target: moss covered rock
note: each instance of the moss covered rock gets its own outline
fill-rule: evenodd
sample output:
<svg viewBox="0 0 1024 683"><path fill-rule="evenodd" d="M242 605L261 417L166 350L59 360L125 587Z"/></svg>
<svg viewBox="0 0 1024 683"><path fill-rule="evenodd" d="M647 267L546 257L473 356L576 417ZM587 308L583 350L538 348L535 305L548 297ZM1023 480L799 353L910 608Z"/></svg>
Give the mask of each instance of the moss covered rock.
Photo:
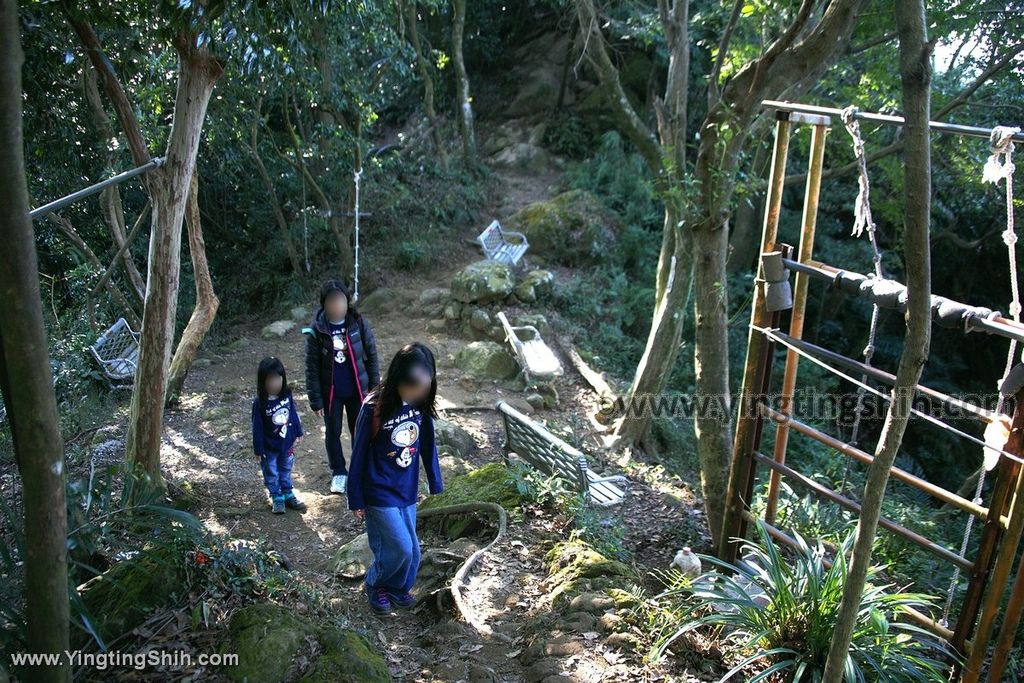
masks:
<svg viewBox="0 0 1024 683"><path fill-rule="evenodd" d="M569 607L573 598L590 592L603 593L612 605L626 606L629 590L638 579L633 569L621 562L607 558L579 539L571 539L555 545L544 557L550 573L546 582L554 603L563 607Z"/></svg>
<svg viewBox="0 0 1024 683"><path fill-rule="evenodd" d="M554 284L554 275L550 271L544 270L532 270L525 274L519 282L514 286L514 293L519 300L525 303L532 303L551 294Z"/></svg>
<svg viewBox="0 0 1024 683"><path fill-rule="evenodd" d="M145 548L135 556L118 562L108 570L79 587L79 592L85 608L98 634L108 642L142 624L153 612L174 605L190 588L185 566L187 550L175 544Z"/></svg>
<svg viewBox="0 0 1024 683"><path fill-rule="evenodd" d="M313 665L299 680L311 683L325 681L352 683L389 681L390 677L385 662L379 654L372 650L366 640L352 631L331 626L320 627L301 618L285 607L270 603L259 603L239 609L232 617L229 625L227 641L222 645L222 652L238 654L238 664L226 670L229 680L247 683L275 683L296 679L300 674L293 661L297 655L310 653L311 641L316 641L315 650L320 653Z"/></svg>
<svg viewBox="0 0 1024 683"><path fill-rule="evenodd" d="M520 210L507 221L508 228L525 234L531 246L529 255L569 266L592 265L605 260L614 249L618 227L608 210L590 193L583 190L572 190L547 201L530 204Z"/></svg>
<svg viewBox="0 0 1024 683"><path fill-rule="evenodd" d="M511 354L501 345L492 341L484 340L470 343L462 347L456 355L455 362L457 367L466 372L475 379L481 380L494 379L500 380L512 378L518 374L519 368Z"/></svg>
<svg viewBox="0 0 1024 683"><path fill-rule="evenodd" d="M320 633L319 641L322 651L312 670L301 679L301 683L383 683L391 680L390 674L383 658L373 650L367 640L352 630L337 628L327 628Z"/></svg>
<svg viewBox="0 0 1024 683"><path fill-rule="evenodd" d="M466 303L489 303L503 300L512 293L515 283L513 272L507 265L493 261L481 260L467 266L453 277L450 290L452 299Z"/></svg>
<svg viewBox="0 0 1024 683"><path fill-rule="evenodd" d="M495 462L485 465L466 474L457 476L446 482L444 492L438 495L429 497L420 504L420 509L425 510L477 501L497 503L512 514L522 506L524 499L513 473L503 464ZM443 531L451 538L458 538L476 529L480 523L472 516L445 516Z"/></svg>

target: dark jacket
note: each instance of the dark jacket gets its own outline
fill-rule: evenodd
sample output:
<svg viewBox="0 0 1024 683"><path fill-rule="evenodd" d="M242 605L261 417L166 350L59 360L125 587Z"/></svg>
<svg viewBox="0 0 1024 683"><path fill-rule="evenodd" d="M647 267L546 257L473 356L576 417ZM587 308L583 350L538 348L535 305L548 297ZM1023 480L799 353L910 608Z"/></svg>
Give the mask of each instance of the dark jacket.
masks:
<svg viewBox="0 0 1024 683"><path fill-rule="evenodd" d="M306 336L306 387L311 409L315 411L325 409L329 414L333 398L334 350L326 316L322 308L315 313L310 327L304 328L303 332ZM346 316L346 338L349 355L355 362L355 375L359 402L380 382L380 368L375 339L371 328L366 318L351 311Z"/></svg>
<svg viewBox="0 0 1024 683"><path fill-rule="evenodd" d="M295 440L303 435L303 428L296 410L294 396L290 392L273 400L264 401L259 398L254 399L252 406L252 418L253 450L256 455L265 455L269 453L289 453L293 447ZM280 437L280 426L274 421L274 417L280 410L283 422L286 410L287 426L284 437Z"/></svg>
<svg viewBox="0 0 1024 683"><path fill-rule="evenodd" d="M434 422L429 413L419 413L419 432L414 451L405 467L396 465L395 457L402 448L393 444L390 437L394 427L414 410L411 406L404 406L390 419L381 421L376 411L373 397L362 403L357 419L352 447L347 488L348 505L351 510L363 509L367 506L403 507L416 503L419 490L419 467L421 463L425 471L430 495L436 495L444 491L439 465Z"/></svg>

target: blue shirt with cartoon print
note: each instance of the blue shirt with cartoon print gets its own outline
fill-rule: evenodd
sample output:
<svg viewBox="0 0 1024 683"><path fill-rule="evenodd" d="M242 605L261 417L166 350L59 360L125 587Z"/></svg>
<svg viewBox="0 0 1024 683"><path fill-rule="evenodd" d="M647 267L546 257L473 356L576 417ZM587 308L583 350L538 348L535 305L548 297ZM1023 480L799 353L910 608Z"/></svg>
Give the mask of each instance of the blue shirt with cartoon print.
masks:
<svg viewBox="0 0 1024 683"><path fill-rule="evenodd" d="M356 387L354 375L354 367L349 352L349 346L346 334L346 328L344 322L338 323L328 322L328 328L333 342L333 385L334 397L342 401L356 395Z"/></svg>
<svg viewBox="0 0 1024 683"><path fill-rule="evenodd" d="M295 407L295 402L290 392L283 396L269 396L265 402L257 397L252 403L252 418L253 448L256 455L287 453L293 447L295 440L303 435L303 428Z"/></svg>
<svg viewBox="0 0 1024 683"><path fill-rule="evenodd" d="M382 417L377 435L372 435L374 405L368 401L364 401L357 418L354 441L350 460L347 490L349 509L354 510L364 509L367 505L385 507L403 507L416 503L419 484L419 466L422 461L431 495L443 492L432 418L406 402L392 417Z"/></svg>

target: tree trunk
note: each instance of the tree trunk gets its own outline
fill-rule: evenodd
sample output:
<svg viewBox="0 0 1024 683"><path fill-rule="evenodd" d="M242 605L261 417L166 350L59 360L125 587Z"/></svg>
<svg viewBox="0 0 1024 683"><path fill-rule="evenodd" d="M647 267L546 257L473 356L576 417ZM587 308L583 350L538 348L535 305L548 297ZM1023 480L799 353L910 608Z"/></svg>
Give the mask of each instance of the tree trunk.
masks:
<svg viewBox="0 0 1024 683"><path fill-rule="evenodd" d="M289 227L276 192L276 189L259 151L259 142L258 131L260 123L260 102L256 106L257 112L252 128L249 150L271 205L272 211L279 228L288 257L294 273L298 274L303 272L302 265L297 249L292 239Z"/></svg>
<svg viewBox="0 0 1024 683"><path fill-rule="evenodd" d="M729 377L728 319L728 301L726 285L726 261L728 230L724 222L707 222L694 225L693 236L695 337L694 342L695 402L694 423L701 474L701 483L711 538L718 538L721 531L728 483L728 473L731 450L731 419Z"/></svg>
<svg viewBox="0 0 1024 683"><path fill-rule="evenodd" d="M903 96L905 148L904 173L904 252L908 294L907 333L897 372L890 405L875 453L875 458L868 469L851 561L823 678L827 682L840 682L860 612L860 604L869 567L887 481L909 419L916 387L928 355L931 327L929 227L931 200L931 166L929 132L931 65L924 0L907 0L895 4L900 46L900 68Z"/></svg>
<svg viewBox="0 0 1024 683"><path fill-rule="evenodd" d="M63 450L43 319L35 239L29 212L29 202L23 156L21 67L24 59L20 44L17 3L12 0L0 0L0 174L6 180L0 184L0 238L5 246L0 251L0 387L8 412L16 461L22 480L25 546L24 569L28 652L61 654L69 649L69 614L66 539L67 526L63 471ZM66 658L60 657L57 665L40 667L20 673L35 681L70 681L71 672Z"/></svg>
<svg viewBox="0 0 1024 683"><path fill-rule="evenodd" d="M625 414L616 426L614 444L616 448L626 445L642 444L648 433L652 418L664 419L669 416L655 414L659 406L667 405L660 400L678 356L686 315L686 303L692 270L692 256L689 232L677 227L669 229L678 223L677 214L667 205L665 234L672 237L669 243L675 247L664 259L666 265L664 277L659 277L659 289L661 296L657 299L651 329L648 335L646 345L624 404Z"/></svg>
<svg viewBox="0 0 1024 683"><path fill-rule="evenodd" d="M190 185L185 217L188 234L188 243L194 274L196 293L196 303L190 319L183 332L170 365L165 405L169 406L177 401L190 368L198 353L199 348L214 321L219 305L219 300L215 294L207 260L198 201L198 168L193 174Z"/></svg>
<svg viewBox="0 0 1024 683"><path fill-rule="evenodd" d="M104 108L99 93L96 67L90 64L83 68L83 87L86 100L100 135L106 145L108 166L115 169L117 144L114 129ZM119 186L115 185L102 191L99 198L100 206L117 250L121 250L126 240L126 228ZM134 307L141 309L145 294L145 285L129 251L123 250L122 258L131 291Z"/></svg>
<svg viewBox="0 0 1024 683"><path fill-rule="evenodd" d="M99 198L103 214L114 242L115 249L120 250L126 243L126 230L122 199L119 188L115 185L107 188L102 191ZM122 259L133 299L136 305L141 307L144 301L146 287L141 275L133 259L130 249L124 249Z"/></svg>
<svg viewBox="0 0 1024 683"><path fill-rule="evenodd" d="M442 170L447 171L447 157L434 104L434 85L430 70L429 63L423 49L418 30L417 5L415 0L405 0L405 7L407 15L407 25L411 42L415 52L417 63L418 73L424 85L424 107L431 133Z"/></svg>
<svg viewBox="0 0 1024 683"><path fill-rule="evenodd" d="M460 132L462 137L463 157L466 167L472 167L476 162L476 145L473 112L470 97L470 87L463 54L463 39L465 26L466 0L453 0L454 14L452 33L452 43L453 59L457 84L457 105L459 109Z"/></svg>
<svg viewBox="0 0 1024 683"><path fill-rule="evenodd" d="M50 213L47 217L68 240L87 262L94 267L97 271L102 273L106 268L70 222L58 214ZM122 308L126 319L135 330L140 328L141 322L135 309L112 279L108 277L104 282L104 286L118 305ZM91 295L86 305L92 306Z"/></svg>
<svg viewBox="0 0 1024 683"><path fill-rule="evenodd" d="M126 447L128 460L148 476L154 486L163 486L160 471L160 451L164 405L168 376L168 366L173 339L180 272L181 228L207 106L215 84L224 69L205 48L194 48L194 37L185 35L178 38L176 45L179 57L177 93L165 164L150 181L154 206L148 262L147 288L139 355L131 403Z"/></svg>

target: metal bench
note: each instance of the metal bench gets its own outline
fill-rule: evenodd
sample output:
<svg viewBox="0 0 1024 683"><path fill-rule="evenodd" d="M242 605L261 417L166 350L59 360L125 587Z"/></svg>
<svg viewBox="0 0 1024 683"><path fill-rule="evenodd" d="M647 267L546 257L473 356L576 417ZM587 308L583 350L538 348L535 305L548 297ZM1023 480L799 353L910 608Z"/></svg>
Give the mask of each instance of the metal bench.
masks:
<svg viewBox="0 0 1024 683"><path fill-rule="evenodd" d="M529 246L527 239L523 233L503 230L498 220L493 220L483 232L476 238L482 248L487 259L503 263L512 266L516 266L527 250Z"/></svg>
<svg viewBox="0 0 1024 683"><path fill-rule="evenodd" d="M506 337L512 347L514 354L526 377L527 382L531 382L531 376L544 379L549 379L563 374L562 366L558 358L542 339L538 330L533 326L512 326L503 312L498 312L497 316L505 331ZM518 335L525 333L525 340Z"/></svg>
<svg viewBox="0 0 1024 683"><path fill-rule="evenodd" d="M583 453L551 433L540 424L516 410L502 400L494 405L503 418L506 435L504 459L507 464L512 453L543 473L566 481L583 496L586 502L606 507L622 503L628 492L628 479L621 475L602 477L590 469Z"/></svg>
<svg viewBox="0 0 1024 683"><path fill-rule="evenodd" d="M133 381L137 365L139 349L139 334L132 330L124 318L120 318L117 322L101 335L93 345L88 348L90 352L102 368L105 376L111 383L116 385L129 383Z"/></svg>

